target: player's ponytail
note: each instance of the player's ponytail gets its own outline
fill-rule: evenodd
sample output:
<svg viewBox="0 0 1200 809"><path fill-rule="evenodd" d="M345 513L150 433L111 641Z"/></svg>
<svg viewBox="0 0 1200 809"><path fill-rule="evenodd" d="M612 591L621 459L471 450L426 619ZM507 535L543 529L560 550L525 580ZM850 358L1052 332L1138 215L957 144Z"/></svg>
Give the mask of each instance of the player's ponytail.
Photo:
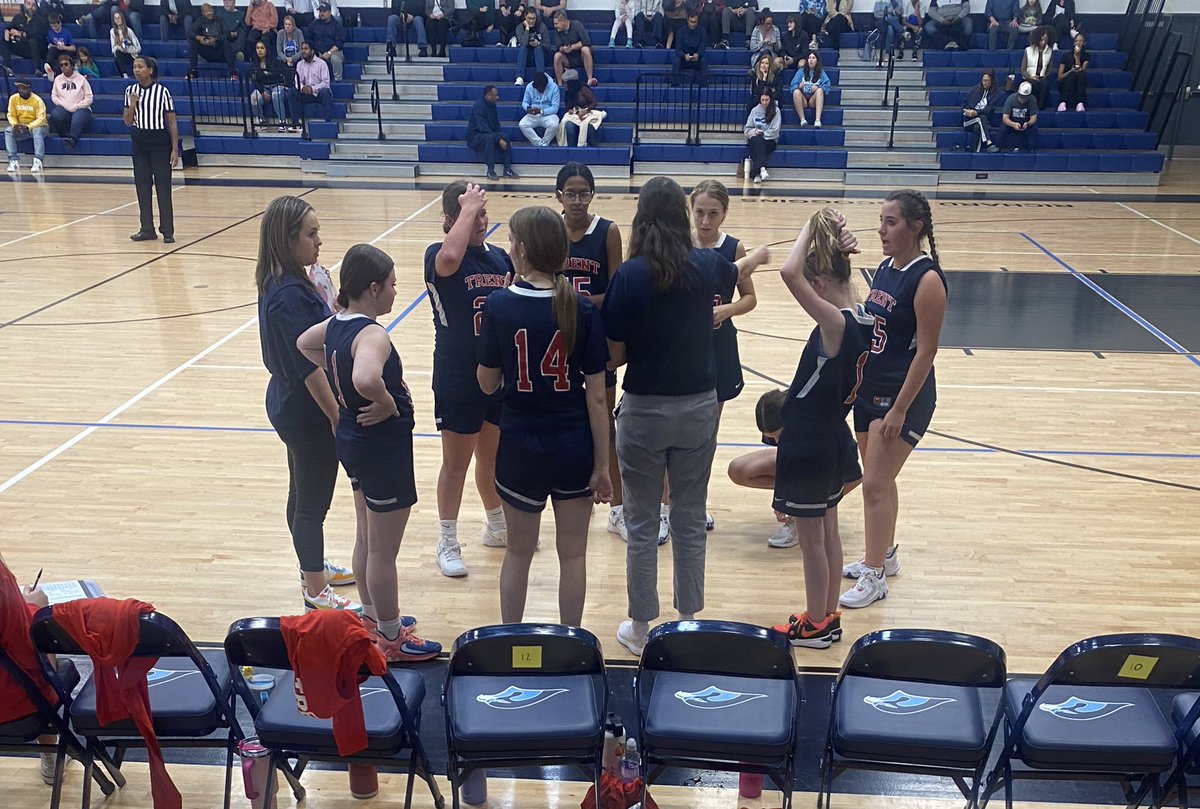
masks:
<svg viewBox="0 0 1200 809"><path fill-rule="evenodd" d="M557 326L562 336L563 342L569 357L574 351L577 333L578 295L570 281L564 273L560 271L554 275L553 302L553 309Z"/></svg>
<svg viewBox="0 0 1200 809"><path fill-rule="evenodd" d="M935 264L941 267L933 231L931 208L927 198L919 192L911 189L905 189L893 192L885 198L885 202L893 201L898 204L902 216L910 222L916 223L919 227L918 236L918 244L922 238L928 241L930 256Z"/></svg>
<svg viewBox="0 0 1200 809"><path fill-rule="evenodd" d="M531 206L516 211L508 222L514 243L523 244L528 270L553 277L553 293L552 306L557 326L569 356L574 350L577 330L578 296L569 280L563 273L569 253L568 235L562 217L546 206Z"/></svg>
<svg viewBox="0 0 1200 809"><path fill-rule="evenodd" d="M339 275L340 285L337 297L337 304L343 309L348 308L351 301L356 299L369 289L372 283L383 285L394 268L394 262L385 252L369 244L356 244L348 250L342 262Z"/></svg>
<svg viewBox="0 0 1200 809"><path fill-rule="evenodd" d="M689 253L692 245L686 198L678 183L667 177L657 176L645 183L639 194L637 211L633 220L628 258L644 257L649 265L656 290L663 292L688 285L691 274L689 270Z"/></svg>
<svg viewBox="0 0 1200 809"><path fill-rule="evenodd" d="M848 257L840 248L841 225L837 213L833 208L826 207L819 210L809 221L810 237L809 253L806 259L804 271L805 276L810 282L819 277L826 279L838 285L848 284L850 280L850 263Z"/></svg>

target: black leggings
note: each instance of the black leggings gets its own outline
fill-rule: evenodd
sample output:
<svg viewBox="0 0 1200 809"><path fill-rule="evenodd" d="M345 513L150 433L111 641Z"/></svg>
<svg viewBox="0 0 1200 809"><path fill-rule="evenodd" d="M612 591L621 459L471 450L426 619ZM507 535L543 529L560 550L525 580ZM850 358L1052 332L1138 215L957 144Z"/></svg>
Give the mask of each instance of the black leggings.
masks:
<svg viewBox="0 0 1200 809"><path fill-rule="evenodd" d="M328 426L322 424L321 428L306 432L289 432L288 437L280 436L287 448L289 481L286 516L296 554L303 572L316 573L324 570L324 544L323 523L331 504L338 472L338 462L333 434Z"/></svg>

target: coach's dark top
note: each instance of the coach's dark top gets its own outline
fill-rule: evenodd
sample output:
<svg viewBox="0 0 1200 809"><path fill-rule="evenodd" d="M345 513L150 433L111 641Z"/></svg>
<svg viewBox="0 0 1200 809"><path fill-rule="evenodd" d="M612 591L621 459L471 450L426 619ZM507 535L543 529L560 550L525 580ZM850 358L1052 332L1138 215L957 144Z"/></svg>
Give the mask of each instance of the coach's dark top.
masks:
<svg viewBox="0 0 1200 809"><path fill-rule="evenodd" d="M603 309L603 315L609 339L625 343L627 364L622 386L628 394L689 396L716 388L713 342L712 311L720 289L736 282L737 270L733 263L712 249L691 248L689 255L689 264L681 286L664 292L655 289L650 266L644 258L637 257L622 264L610 283Z"/></svg>
<svg viewBox="0 0 1200 809"><path fill-rule="evenodd" d="M266 392L266 410L270 422L280 433L317 428L329 429L327 418L305 385L305 379L317 368L296 348L296 341L305 330L329 317L331 313L310 283L286 275L280 280L270 280L258 300L259 331L263 362L271 375Z"/></svg>
<svg viewBox="0 0 1200 809"><path fill-rule="evenodd" d="M594 214L587 230L579 240L570 243L568 261L564 273L573 284L577 291L586 295L602 295L607 292L610 269L608 265L607 235L612 222Z"/></svg>
<svg viewBox="0 0 1200 809"><path fill-rule="evenodd" d="M355 387L353 381L354 361L352 351L354 341L363 330L370 327L383 328L379 323L363 315L349 315L337 314L329 321L325 341L326 373L339 405L338 437L347 440L374 438L395 431L411 431L415 424L412 400L404 380L400 358L393 345L384 364L382 376L386 389L395 402L399 415L371 427L358 425L357 418L360 411L371 404Z"/></svg>
<svg viewBox="0 0 1200 809"><path fill-rule="evenodd" d="M834 427L840 422L844 425L847 414L854 400L859 370L868 355L874 319L859 305L854 310L844 309L845 331L839 351L831 356L825 351L819 326L815 327L803 351L781 413L785 430L809 430L826 431Z"/></svg>

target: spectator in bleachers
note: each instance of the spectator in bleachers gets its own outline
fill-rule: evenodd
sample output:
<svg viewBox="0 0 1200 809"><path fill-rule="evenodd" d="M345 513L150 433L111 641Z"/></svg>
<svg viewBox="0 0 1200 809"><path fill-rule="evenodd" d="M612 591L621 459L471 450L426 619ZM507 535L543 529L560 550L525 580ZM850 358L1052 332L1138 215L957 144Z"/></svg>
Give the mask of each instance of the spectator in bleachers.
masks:
<svg viewBox="0 0 1200 809"><path fill-rule="evenodd" d="M510 6L505 0L500 0L496 18L495 26L500 36L500 41L502 45L516 44L514 40L517 28L523 23L526 10L524 3L519 3L514 7Z"/></svg>
<svg viewBox="0 0 1200 809"><path fill-rule="evenodd" d="M92 58L89 50L86 46L80 45L78 51L79 63L77 67L78 72L91 78L100 78L100 70Z"/></svg>
<svg viewBox="0 0 1200 809"><path fill-rule="evenodd" d="M749 96L746 105L747 116L753 108L759 104L760 97L765 93L774 96L778 94L780 72L774 59L769 54L764 54L756 62L751 72L751 84Z"/></svg>
<svg viewBox="0 0 1200 809"><path fill-rule="evenodd" d="M301 47L306 40L302 31L296 24L292 15L284 17L283 27L276 35L276 56L280 62L290 68L294 68L300 57Z"/></svg>
<svg viewBox="0 0 1200 809"><path fill-rule="evenodd" d="M1045 108L1049 90L1049 76L1052 68L1053 52L1049 42L1053 29L1047 26L1038 26L1029 36L1029 45L1025 50L1020 67L1021 78L1032 86L1039 109Z"/></svg>
<svg viewBox="0 0 1200 809"><path fill-rule="evenodd" d="M597 100L591 89L585 86L580 88L576 96L576 103L563 117L562 125L559 131L558 146L587 146L602 143L600 127L607 113L597 108Z"/></svg>
<svg viewBox="0 0 1200 809"><path fill-rule="evenodd" d="M757 0L726 0L725 7L722 13L722 39L717 48L728 48L731 27L736 20L738 25L743 28L748 41L756 23Z"/></svg>
<svg viewBox="0 0 1200 809"><path fill-rule="evenodd" d="M673 50L677 32L685 25L688 12L684 0L661 0L665 38L665 49Z"/></svg>
<svg viewBox="0 0 1200 809"><path fill-rule="evenodd" d="M525 19L516 30L517 47L518 49L516 63L517 74L514 84L519 86L524 84L524 76L531 53L538 74L545 73L545 54L546 44L549 40L549 35L544 24L538 19L536 10L528 7L525 11Z"/></svg>
<svg viewBox="0 0 1200 809"><path fill-rule="evenodd" d="M54 107L50 113L49 120L57 135L64 140L69 147L74 148L82 134L90 125L92 118L93 93L87 77L75 70L74 59L69 55L64 55L59 58L60 73L54 78L51 96Z"/></svg>
<svg viewBox="0 0 1200 809"><path fill-rule="evenodd" d="M194 20L194 12L190 0L160 0L160 13L159 20L161 41L167 42L174 27L179 30L181 39L188 39Z"/></svg>
<svg viewBox="0 0 1200 809"><path fill-rule="evenodd" d="M275 32L278 26L278 13L276 8L270 0L251 0L245 14L245 23L247 31L246 47L253 49L255 43L261 40L266 42L269 50L275 47Z"/></svg>
<svg viewBox="0 0 1200 809"><path fill-rule="evenodd" d="M72 36L62 23L62 18L59 13L55 12L49 15L49 28L47 34L46 63L42 66L46 77L52 79L54 75L54 68L58 63L60 55L69 55L73 57L77 50Z"/></svg>
<svg viewBox="0 0 1200 809"><path fill-rule="evenodd" d="M656 48L663 47L665 40L663 33L663 18L661 10L661 0L638 0L638 9L634 22L636 48Z"/></svg>
<svg viewBox="0 0 1200 809"><path fill-rule="evenodd" d="M547 146L555 139L560 121L558 113L560 102L559 86L552 82L546 73L538 73L530 84L525 87L522 105L524 115L519 122L519 129L533 146ZM536 131L539 127L543 129L543 134L539 135Z"/></svg>
<svg viewBox="0 0 1200 809"><path fill-rule="evenodd" d="M569 20L566 13L560 10L554 18L556 52L554 56L554 67L557 82L561 85L565 83L563 78L565 71L583 69L587 77L587 85L594 88L598 83L594 76L593 58L589 34L582 22Z"/></svg>
<svg viewBox="0 0 1200 809"><path fill-rule="evenodd" d="M317 58L311 43L305 42L301 49L301 60L296 66L297 77L300 88L299 98L302 111L304 106L311 104L320 104L324 120L328 122L333 119L333 101L329 69L325 61Z"/></svg>
<svg viewBox="0 0 1200 809"><path fill-rule="evenodd" d="M111 22L111 10L120 10L130 26L140 38L142 34L142 12L144 8L144 0L97 0L91 0L92 8L76 20L77 24L83 26L88 39L99 39L99 24Z"/></svg>
<svg viewBox="0 0 1200 809"><path fill-rule="evenodd" d="M125 79L133 76L133 61L140 53L140 42L136 34L126 24L120 11L114 10L112 14L112 24L110 30L110 45L118 73Z"/></svg>
<svg viewBox="0 0 1200 809"><path fill-rule="evenodd" d="M1052 44L1054 50L1058 50L1058 42L1069 34L1073 41L1081 28L1077 23L1075 0L1048 0L1049 4L1042 18L1042 24L1051 26L1055 32Z"/></svg>
<svg viewBox="0 0 1200 809"><path fill-rule="evenodd" d="M780 31L773 23L773 18L769 9L764 9L751 35L748 45L751 55L750 65L755 65L760 57L764 55L770 56L779 69L783 66L782 51L783 51Z"/></svg>
<svg viewBox="0 0 1200 809"><path fill-rule="evenodd" d="M467 128L467 146L482 155L487 167L487 176L489 180L498 180L494 166L498 157L503 163L505 177L517 178L518 176L512 168L512 146L502 134L496 105L499 95L495 85L488 85L484 90L483 97L473 105Z"/></svg>
<svg viewBox="0 0 1200 809"><path fill-rule="evenodd" d="M1019 0L988 0L984 13L988 23L988 50L996 50L998 38L1001 32L1005 32L1007 36L1007 44L1006 49L1010 51L1014 49L1020 31L1018 22Z"/></svg>
<svg viewBox="0 0 1200 809"><path fill-rule="evenodd" d="M292 16L299 28L306 29L317 20L319 0L285 0L285 14ZM331 1L331 13L337 18L336 9Z"/></svg>
<svg viewBox="0 0 1200 809"><path fill-rule="evenodd" d="M1085 112L1088 86L1087 73L1090 57L1085 47L1086 43L1085 36L1081 33L1077 33L1074 38L1072 50L1066 54L1060 63L1058 71L1058 80L1060 96L1060 103L1057 108L1060 113L1073 107L1076 112Z"/></svg>
<svg viewBox="0 0 1200 809"><path fill-rule="evenodd" d="M552 0L549 2L543 2L543 0L534 0L532 6L538 14L539 21L545 22L546 18L552 22L559 12L566 13L568 4L567 0Z"/></svg>
<svg viewBox="0 0 1200 809"><path fill-rule="evenodd" d="M686 20L686 26L678 31L675 38L674 68L677 73L687 70L695 71L699 79L703 82L707 69L705 55L707 47L707 35L699 26L699 16L694 13L688 16Z"/></svg>
<svg viewBox="0 0 1200 809"><path fill-rule="evenodd" d="M1037 118L1039 108L1033 96L1033 89L1029 82L1022 82L1017 93L1010 95L1003 106L1002 124L999 135L999 149L1019 151L1022 147L1033 153L1037 150L1038 142Z"/></svg>
<svg viewBox="0 0 1200 809"><path fill-rule="evenodd" d="M391 0L391 13L387 20L387 43L393 46L401 41L402 30L407 41L407 29L411 27L416 32L418 49L418 56L423 57L428 56L428 44L425 23L425 5L424 0Z"/></svg>
<svg viewBox="0 0 1200 809"><path fill-rule="evenodd" d="M744 128L751 164L750 175L755 183L760 183L770 178L766 168L769 157L776 149L782 121L782 116L774 95L765 91L759 98L758 103L749 113Z"/></svg>
<svg viewBox="0 0 1200 809"><path fill-rule="evenodd" d="M798 21L800 29L808 40L808 50L814 50L818 49L818 36L823 26L826 14L826 0L799 0L799 16Z"/></svg>
<svg viewBox="0 0 1200 809"><path fill-rule="evenodd" d="M462 44L467 47L478 47L485 44L481 35L494 28L495 21L495 10L493 6L493 0L468 0L467 18L463 27L467 31Z"/></svg>
<svg viewBox="0 0 1200 809"><path fill-rule="evenodd" d="M13 56L17 55L28 59L33 63L35 75L41 75L45 58L48 23L46 16L40 11L35 0L23 0L21 10L13 16L4 32L4 38L0 43L0 57L5 65L11 65Z"/></svg>
<svg viewBox="0 0 1200 809"><path fill-rule="evenodd" d="M721 15L722 5L721 0L691 0L694 4L700 20L700 26L706 33L708 47L716 47L721 37Z"/></svg>
<svg viewBox="0 0 1200 809"><path fill-rule="evenodd" d="M8 159L8 172L17 172L20 168L19 155L16 142L26 138L32 138L34 143L34 159L31 171L42 172L45 152L45 139L48 132L46 105L40 97L32 93L30 80L23 78L14 81L17 91L9 99L7 109L7 119L8 125L5 130L5 143Z"/></svg>
<svg viewBox="0 0 1200 809"><path fill-rule="evenodd" d="M236 6L236 0L223 0L222 8L216 11L218 17L225 24L226 36L232 47L235 57L238 62L246 61L246 29L245 15Z"/></svg>
<svg viewBox="0 0 1200 809"><path fill-rule="evenodd" d="M822 31L829 36L831 44L834 50L841 50L841 35L854 31L853 12L854 0L827 0L827 11Z"/></svg>
<svg viewBox="0 0 1200 809"><path fill-rule="evenodd" d="M432 57L446 57L450 21L454 15L454 0L425 0L426 24Z"/></svg>
<svg viewBox="0 0 1200 809"><path fill-rule="evenodd" d="M1027 0L1020 5L1018 15L1018 29L1020 33L1030 34L1038 27L1042 24L1043 13L1040 0Z"/></svg>
<svg viewBox="0 0 1200 809"><path fill-rule="evenodd" d="M895 48L896 59L902 59L906 45L912 47L912 61L918 61L918 51L922 45L923 23L928 9L928 0L889 0L890 4L885 20L887 27L885 35L885 49L891 53Z"/></svg>
<svg viewBox="0 0 1200 809"><path fill-rule="evenodd" d="M305 41L311 43L316 53L330 65L334 81L341 81L343 77L344 50L346 35L341 23L332 16L332 7L323 1L318 7L318 18L310 27Z"/></svg>
<svg viewBox="0 0 1200 809"><path fill-rule="evenodd" d="M830 81L821 64L819 54L815 51L811 51L801 69L798 70L793 78L790 86L794 107L800 119L800 126L806 126L805 109L810 106L814 109L814 126L819 129L822 125L821 118L826 94L831 90Z"/></svg>
<svg viewBox="0 0 1200 809"><path fill-rule="evenodd" d="M979 84L969 91L963 105L963 125L971 152L979 152L985 149L990 152L998 151L998 147L992 142L989 136L993 115L1001 100L1001 94L997 86L994 71L989 68L984 70Z"/></svg>
<svg viewBox="0 0 1200 809"><path fill-rule="evenodd" d="M289 126L300 119L299 110L293 109L294 89L291 71L267 49L265 42L259 41L255 46L255 51L249 78L254 88L249 96L253 113L260 127L265 125L267 117L266 108L269 103L279 123L279 132L299 131L298 127Z"/></svg>
<svg viewBox="0 0 1200 809"><path fill-rule="evenodd" d="M785 69L794 67L802 63L808 54L807 39L794 14L787 17L785 27L781 32L780 41L780 55ZM751 103L757 103L753 98Z"/></svg>
<svg viewBox="0 0 1200 809"><path fill-rule="evenodd" d="M614 21L610 34L609 47L616 47L616 36L623 26L626 33L626 48L632 48L634 40L633 33L633 24L637 6L637 0L615 0Z"/></svg>
<svg viewBox="0 0 1200 809"><path fill-rule="evenodd" d="M928 19L924 26L924 34L928 39L926 47L940 48L947 50L966 50L969 46L970 37L973 31L973 21L971 17L969 0L931 0L927 13Z"/></svg>
<svg viewBox="0 0 1200 809"><path fill-rule="evenodd" d="M202 56L206 62L215 63L224 62L233 80L237 80L238 76L234 59L234 50L223 21L218 18L210 3L202 3L200 15L190 31L188 41L189 75L195 77L199 58Z"/></svg>

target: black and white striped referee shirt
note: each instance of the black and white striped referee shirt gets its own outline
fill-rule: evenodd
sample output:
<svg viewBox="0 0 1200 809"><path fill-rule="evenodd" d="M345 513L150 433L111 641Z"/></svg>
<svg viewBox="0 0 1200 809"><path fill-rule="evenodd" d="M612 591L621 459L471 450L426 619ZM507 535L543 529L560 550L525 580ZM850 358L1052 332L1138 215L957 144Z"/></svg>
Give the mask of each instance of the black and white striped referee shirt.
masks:
<svg viewBox="0 0 1200 809"><path fill-rule="evenodd" d="M168 89L160 83L156 82L147 88L138 84L128 87L124 95L125 107L129 106L131 93L138 92L139 98L132 125L137 129L152 131L167 131L166 113L174 111L173 99Z"/></svg>

